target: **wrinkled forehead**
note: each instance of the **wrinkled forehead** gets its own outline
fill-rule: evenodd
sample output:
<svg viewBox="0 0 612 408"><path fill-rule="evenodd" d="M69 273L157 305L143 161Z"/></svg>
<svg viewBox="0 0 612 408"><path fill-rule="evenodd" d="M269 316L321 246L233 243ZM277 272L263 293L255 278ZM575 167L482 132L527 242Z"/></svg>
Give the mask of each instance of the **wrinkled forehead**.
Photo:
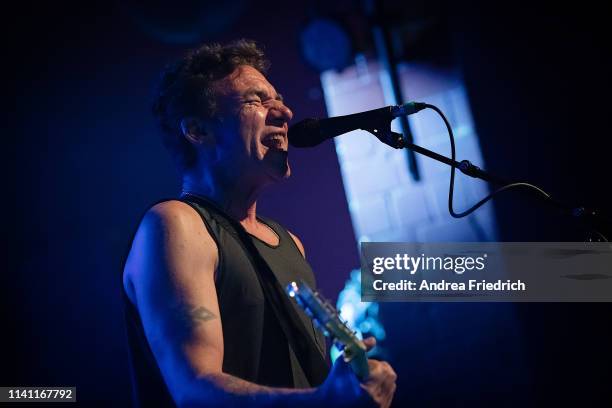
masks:
<svg viewBox="0 0 612 408"><path fill-rule="evenodd" d="M255 91L266 94L271 98L276 99L278 95L274 87L269 82L263 74L251 66L243 65L237 68L230 74L224 78L216 82L215 89L218 95L222 97L239 98L243 96L247 93Z"/></svg>

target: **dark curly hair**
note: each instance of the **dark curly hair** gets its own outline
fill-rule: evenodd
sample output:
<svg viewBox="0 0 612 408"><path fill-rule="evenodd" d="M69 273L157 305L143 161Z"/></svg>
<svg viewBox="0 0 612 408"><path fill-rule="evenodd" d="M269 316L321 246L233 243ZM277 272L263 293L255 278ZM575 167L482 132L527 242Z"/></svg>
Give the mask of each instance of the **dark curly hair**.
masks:
<svg viewBox="0 0 612 408"><path fill-rule="evenodd" d="M216 43L203 45L196 49L188 51L179 61L166 67L161 76L152 110L159 123L162 131L164 144L175 156L179 165L182 169L187 169L195 165L196 157L194 147L183 137L180 127L181 118L192 116L207 119L214 119L217 111L216 96L213 90L214 82L223 78L232 73L240 65L250 65L264 74L270 66L263 52L253 40L240 39L224 45Z"/></svg>

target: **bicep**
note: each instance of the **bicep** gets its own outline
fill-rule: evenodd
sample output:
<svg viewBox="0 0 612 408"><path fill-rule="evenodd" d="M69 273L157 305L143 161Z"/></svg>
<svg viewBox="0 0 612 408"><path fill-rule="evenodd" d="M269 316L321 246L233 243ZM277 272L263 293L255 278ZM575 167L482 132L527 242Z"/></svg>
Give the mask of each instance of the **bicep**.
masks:
<svg viewBox="0 0 612 408"><path fill-rule="evenodd" d="M214 281L217 248L196 214L189 214L190 207L181 214L166 208L156 212L152 210L144 219L136 235L126 267L131 275L137 308L140 314L147 339L166 382L175 396L184 382L206 374L221 372L223 356L223 337L219 309Z"/></svg>

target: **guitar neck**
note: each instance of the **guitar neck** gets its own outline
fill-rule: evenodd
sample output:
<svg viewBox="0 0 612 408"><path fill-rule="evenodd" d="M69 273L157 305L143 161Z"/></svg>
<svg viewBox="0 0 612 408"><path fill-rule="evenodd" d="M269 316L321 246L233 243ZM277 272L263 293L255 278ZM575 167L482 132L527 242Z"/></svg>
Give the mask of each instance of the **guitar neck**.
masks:
<svg viewBox="0 0 612 408"><path fill-rule="evenodd" d="M302 282L298 283L292 282L286 289L289 296L295 299L297 303L313 320L316 325L322 328L326 336L331 337L335 343L340 345L343 351L343 357L346 362L349 363L354 373L362 380L369 376L369 370L366 352L366 346L345 323L340 318L338 313L334 307L319 294L308 287L306 283Z"/></svg>

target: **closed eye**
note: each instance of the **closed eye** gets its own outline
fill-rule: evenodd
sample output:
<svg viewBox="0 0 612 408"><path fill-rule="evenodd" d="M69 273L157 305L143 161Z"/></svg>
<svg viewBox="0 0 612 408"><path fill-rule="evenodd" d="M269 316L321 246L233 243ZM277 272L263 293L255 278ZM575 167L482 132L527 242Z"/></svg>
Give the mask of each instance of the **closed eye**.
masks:
<svg viewBox="0 0 612 408"><path fill-rule="evenodd" d="M272 99L277 100L282 102L283 100L282 95L278 94L273 98L267 91L255 88L251 88L246 91L243 95L245 99L244 103L251 103L255 102L264 103Z"/></svg>

